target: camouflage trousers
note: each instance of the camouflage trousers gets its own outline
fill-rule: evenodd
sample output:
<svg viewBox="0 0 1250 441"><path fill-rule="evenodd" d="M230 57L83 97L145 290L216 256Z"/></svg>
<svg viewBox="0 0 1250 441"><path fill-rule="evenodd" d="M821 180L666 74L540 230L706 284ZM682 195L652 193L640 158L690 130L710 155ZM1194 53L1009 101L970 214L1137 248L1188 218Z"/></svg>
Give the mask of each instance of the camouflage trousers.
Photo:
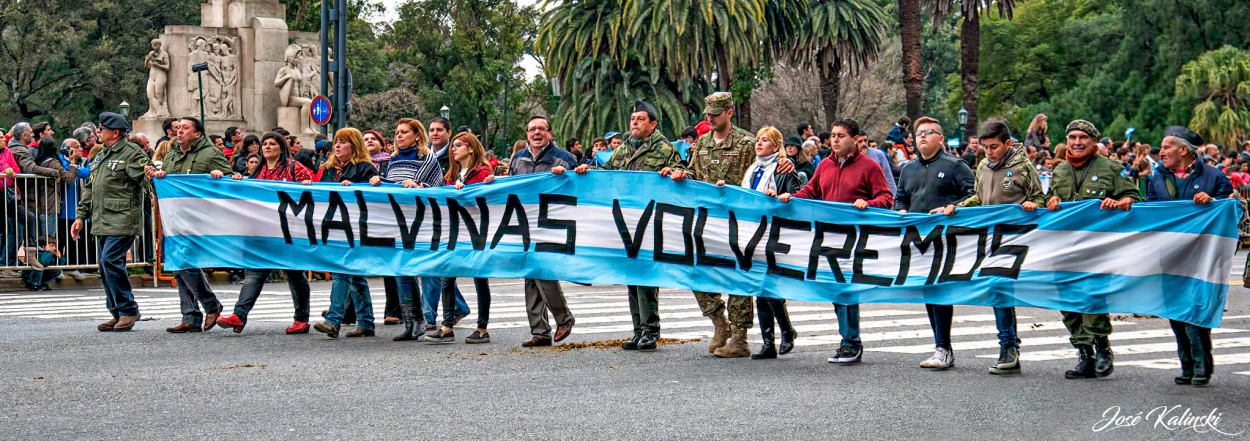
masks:
<svg viewBox="0 0 1250 441"><path fill-rule="evenodd" d="M1093 346L1095 337L1107 337L1112 331L1112 325L1109 314L1084 314L1080 313L1063 311L1062 314L1064 326L1071 332L1070 341L1073 346L1089 345Z"/></svg>
<svg viewBox="0 0 1250 441"><path fill-rule="evenodd" d="M749 329L753 327L754 309L752 297L746 296L728 295L728 321L735 327L741 329ZM723 315L726 305L719 293L711 293L694 291L694 295L704 316Z"/></svg>

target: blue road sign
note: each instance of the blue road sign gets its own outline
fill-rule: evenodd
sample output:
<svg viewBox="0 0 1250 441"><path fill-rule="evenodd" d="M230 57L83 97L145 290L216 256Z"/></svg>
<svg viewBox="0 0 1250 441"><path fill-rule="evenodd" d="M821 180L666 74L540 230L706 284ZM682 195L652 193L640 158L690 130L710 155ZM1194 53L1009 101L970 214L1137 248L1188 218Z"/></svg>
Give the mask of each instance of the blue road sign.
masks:
<svg viewBox="0 0 1250 441"><path fill-rule="evenodd" d="M311 119L315 124L324 126L329 123L332 113L332 109L330 101L328 98L322 95L318 95L313 99L309 110Z"/></svg>

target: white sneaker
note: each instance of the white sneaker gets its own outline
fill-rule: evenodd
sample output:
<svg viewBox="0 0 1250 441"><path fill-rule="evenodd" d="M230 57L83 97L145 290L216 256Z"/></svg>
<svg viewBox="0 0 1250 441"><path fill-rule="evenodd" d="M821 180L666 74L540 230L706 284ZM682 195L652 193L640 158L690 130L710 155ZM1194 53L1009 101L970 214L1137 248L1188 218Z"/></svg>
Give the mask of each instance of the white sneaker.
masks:
<svg viewBox="0 0 1250 441"><path fill-rule="evenodd" d="M87 277L79 271L75 270L71 270L69 271L65 271L63 274L78 281L82 281Z"/></svg>
<svg viewBox="0 0 1250 441"><path fill-rule="evenodd" d="M924 368L942 370L954 367L954 357L952 351L944 348L936 348L933 356L921 362L919 367Z"/></svg>

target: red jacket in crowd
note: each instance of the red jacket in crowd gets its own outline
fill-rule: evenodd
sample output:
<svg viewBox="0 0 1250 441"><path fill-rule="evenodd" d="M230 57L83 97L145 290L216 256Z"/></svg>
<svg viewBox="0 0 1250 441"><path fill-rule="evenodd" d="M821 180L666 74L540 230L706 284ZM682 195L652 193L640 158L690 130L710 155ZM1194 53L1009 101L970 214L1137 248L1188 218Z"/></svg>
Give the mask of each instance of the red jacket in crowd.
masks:
<svg viewBox="0 0 1250 441"><path fill-rule="evenodd" d="M888 187L881 167L870 158L866 158L863 154L857 152L842 163L832 156L821 161L807 185L792 196L797 198L814 199L835 202L853 203L856 199L863 199L872 207L889 209L894 205L893 196Z"/></svg>

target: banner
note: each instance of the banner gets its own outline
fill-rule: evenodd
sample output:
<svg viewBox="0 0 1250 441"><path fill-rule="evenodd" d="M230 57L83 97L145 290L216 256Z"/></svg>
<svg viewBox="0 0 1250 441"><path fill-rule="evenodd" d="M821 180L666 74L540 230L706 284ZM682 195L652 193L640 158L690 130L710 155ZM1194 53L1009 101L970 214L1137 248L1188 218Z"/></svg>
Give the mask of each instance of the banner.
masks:
<svg viewBox="0 0 1250 441"><path fill-rule="evenodd" d="M551 279L596 284L629 284L835 303L916 303L1030 307L1091 313L1119 312L1155 315L1209 327L1220 326L1241 209L1238 200L1220 200L1203 207L1187 201L1135 204L1131 211L1100 210L1097 200L1064 204L1060 210L1029 213L1014 205L959 209L954 216L899 213L881 209L857 210L848 204L795 199L788 204L736 186L719 187L696 181L673 182L655 173L594 171L586 174L541 174L499 178L492 184L412 190L397 186L313 184L174 176L155 180L164 237L164 264L169 269L221 267L311 270L374 276L443 276Z"/></svg>

